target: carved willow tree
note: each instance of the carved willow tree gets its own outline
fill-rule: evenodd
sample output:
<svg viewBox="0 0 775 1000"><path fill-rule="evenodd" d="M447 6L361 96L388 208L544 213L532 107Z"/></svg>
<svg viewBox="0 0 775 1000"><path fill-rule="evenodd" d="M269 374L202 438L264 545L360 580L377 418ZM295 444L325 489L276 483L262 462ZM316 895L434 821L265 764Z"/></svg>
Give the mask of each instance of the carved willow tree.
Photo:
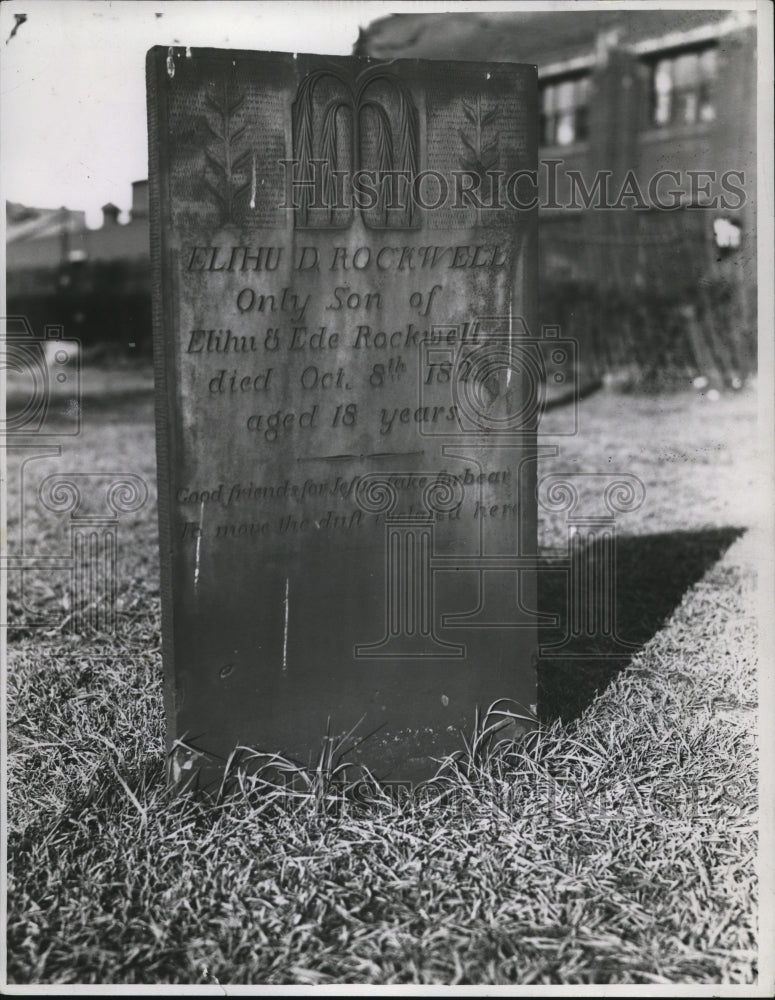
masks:
<svg viewBox="0 0 775 1000"><path fill-rule="evenodd" d="M374 171L378 195L373 214L364 215L365 224L374 228L406 228L415 225L415 211L410 189L418 172L418 114L409 89L401 79L380 69L367 69L356 78L354 89L343 75L334 70L322 70L309 74L299 86L293 108L293 135L296 190L296 225L301 228L322 226L339 228L350 224L352 213L348 206L346 221L338 223L334 214L337 207L337 172L344 172L351 177L356 170ZM323 79L332 82L339 93L329 98L320 111L316 105L316 90ZM365 139L370 122L374 130L373 150L366 150ZM392 177L403 176L403 190L390 192ZM379 84L391 99L388 106L374 92ZM322 209L322 224L310 214ZM315 201L315 181L319 183L320 202Z"/></svg>

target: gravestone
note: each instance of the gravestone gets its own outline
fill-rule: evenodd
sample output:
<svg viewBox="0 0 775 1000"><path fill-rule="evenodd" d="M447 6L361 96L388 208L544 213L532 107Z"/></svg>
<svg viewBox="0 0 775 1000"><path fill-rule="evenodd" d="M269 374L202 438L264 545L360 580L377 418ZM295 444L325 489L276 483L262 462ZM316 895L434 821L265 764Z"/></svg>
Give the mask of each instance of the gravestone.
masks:
<svg viewBox="0 0 775 1000"><path fill-rule="evenodd" d="M387 781L420 780L434 774L437 759L462 747L479 715L495 703L512 732L536 701L536 433L549 354L533 327L536 292L536 68L499 64L372 60L272 53L154 48L147 60L157 396L157 435L166 706L173 776L213 784L236 746L280 755L304 767L315 765L326 737L346 760Z"/></svg>

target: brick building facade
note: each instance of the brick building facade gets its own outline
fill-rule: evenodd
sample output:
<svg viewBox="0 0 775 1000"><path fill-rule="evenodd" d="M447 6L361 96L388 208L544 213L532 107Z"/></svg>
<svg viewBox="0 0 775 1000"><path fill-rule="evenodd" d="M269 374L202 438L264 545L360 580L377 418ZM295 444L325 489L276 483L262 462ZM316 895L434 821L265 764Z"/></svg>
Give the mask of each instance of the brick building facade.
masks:
<svg viewBox="0 0 775 1000"><path fill-rule="evenodd" d="M689 368L749 368L755 353L756 226L755 203L756 135L756 17L754 11L645 9L438 14L399 14L377 21L361 33L356 52L378 58L439 58L536 63L539 75L539 232L543 321L569 323L603 367L635 354L645 339L650 345L638 360L671 363L665 356L677 334L666 326L688 322L697 328L683 331ZM605 351L593 346L601 323L613 321L624 327Z"/></svg>

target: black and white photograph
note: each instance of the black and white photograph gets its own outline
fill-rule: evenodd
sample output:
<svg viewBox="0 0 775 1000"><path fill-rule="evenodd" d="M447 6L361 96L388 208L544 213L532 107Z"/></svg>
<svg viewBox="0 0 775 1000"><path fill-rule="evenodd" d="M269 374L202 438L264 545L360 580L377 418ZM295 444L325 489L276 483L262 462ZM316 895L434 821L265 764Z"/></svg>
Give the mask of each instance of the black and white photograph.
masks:
<svg viewBox="0 0 775 1000"><path fill-rule="evenodd" d="M0 387L0 653L2 704L0 987L5 994L254 995L277 993L771 996L775 990L775 898L773 742L775 616L773 245L773 6L763 0L432 2L300 0L6 0L0 7L0 183L5 201Z"/></svg>

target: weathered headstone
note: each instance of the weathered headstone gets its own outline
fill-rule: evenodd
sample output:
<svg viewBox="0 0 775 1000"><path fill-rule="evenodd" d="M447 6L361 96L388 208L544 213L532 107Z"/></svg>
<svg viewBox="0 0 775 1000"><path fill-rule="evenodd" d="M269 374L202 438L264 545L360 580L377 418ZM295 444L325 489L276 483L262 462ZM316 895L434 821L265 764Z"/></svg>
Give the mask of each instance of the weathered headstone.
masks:
<svg viewBox="0 0 775 1000"><path fill-rule="evenodd" d="M525 715L535 702L536 420L541 408L546 351L534 334L536 223L533 171L536 167L536 69L517 65L372 60L272 53L155 48L148 55L148 72L164 652L169 736L175 774L196 773L204 785L215 780L236 745L282 755L304 766L316 764L324 737L349 738L342 755L387 780L424 778L471 733L476 714L502 698L500 709Z"/></svg>

